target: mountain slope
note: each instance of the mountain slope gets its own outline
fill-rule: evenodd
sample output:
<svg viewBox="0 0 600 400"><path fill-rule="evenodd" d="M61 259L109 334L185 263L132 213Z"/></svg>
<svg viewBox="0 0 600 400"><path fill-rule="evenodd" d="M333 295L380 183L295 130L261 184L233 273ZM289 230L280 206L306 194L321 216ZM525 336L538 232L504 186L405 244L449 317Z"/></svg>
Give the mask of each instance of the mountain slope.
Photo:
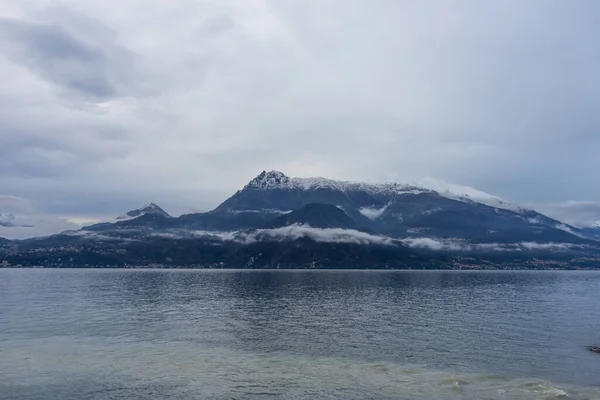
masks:
<svg viewBox="0 0 600 400"><path fill-rule="evenodd" d="M46 238L34 239L13 244L18 248L5 251L0 246L0 257L12 265L56 267L143 266L158 264L166 267L180 266L231 268L431 268L443 268L447 258L442 254L423 254L398 241L377 241L356 243L350 236L360 232L348 230L347 237L331 237L326 229L308 228L326 233L315 236L304 235L284 236L277 233L278 229L262 230L258 233L248 233L248 237L223 237L207 235L194 237L178 237L174 235L151 235L139 240L99 237L58 235ZM335 229L338 235L342 234L343 229Z"/></svg>
<svg viewBox="0 0 600 400"><path fill-rule="evenodd" d="M580 229L585 236L592 239L599 240L600 240L600 227L592 227L588 228L582 228Z"/></svg>
<svg viewBox="0 0 600 400"><path fill-rule="evenodd" d="M362 207L382 207L395 195L420 193L428 190L408 185L396 184L386 184L376 185L358 182L344 182L331 180L323 178L291 178L278 171L263 172L219 206L215 211L238 211L236 212L265 210L288 211L297 209L311 203L321 203L337 205L345 209L357 210Z"/></svg>
<svg viewBox="0 0 600 400"><path fill-rule="evenodd" d="M178 226L175 219L160 207L154 203L149 203L141 208L132 210L121 216L117 217L114 222L104 222L84 227L83 230L88 231L108 231L119 230L142 229L146 230L151 229L156 230L174 228Z"/></svg>
<svg viewBox="0 0 600 400"><path fill-rule="evenodd" d="M218 231L233 231L299 224L306 224L319 227L337 227L352 228L359 226L372 232L399 238L427 237L448 239L456 238L477 242L556 242L583 243L591 234L559 222L534 211L524 209L513 204L471 188L457 187L443 194L427 188L394 183L374 184L338 181L322 178L291 178L277 171L261 173L210 213L188 214L173 218L153 203L141 209L127 213L127 217L112 224L103 223L85 229L95 231L119 231L135 229L142 231L172 229ZM480 197L484 203L473 200Z"/></svg>
<svg viewBox="0 0 600 400"><path fill-rule="evenodd" d="M273 218L282 215L282 212L274 210L261 210L257 212L252 210L244 211L240 212L236 211L215 211L193 214L185 214L177 218L177 224L181 229L218 231L233 231L247 229L257 228L262 226Z"/></svg>
<svg viewBox="0 0 600 400"><path fill-rule="evenodd" d="M154 203L129 212L112 223L104 223L47 237L10 242L8 246L0 246L0 255L9 262L24 265L63 266L135 266L156 265L237 268L283 267L288 268L322 267L341 268L457 268L505 265L514 267L587 268L600 264L600 242L581 238L582 231L535 212L480 192L458 189L443 194L429 188L392 183L378 184L336 181L323 178L291 178L276 170L260 174L213 211L174 218Z"/></svg>
<svg viewBox="0 0 600 400"><path fill-rule="evenodd" d="M266 228L278 228L296 224L299 225L308 225L317 228L331 228L354 229L356 225L355 221L347 215L344 211L337 207L329 204L315 203L311 203L304 206L299 209L275 218L265 225Z"/></svg>

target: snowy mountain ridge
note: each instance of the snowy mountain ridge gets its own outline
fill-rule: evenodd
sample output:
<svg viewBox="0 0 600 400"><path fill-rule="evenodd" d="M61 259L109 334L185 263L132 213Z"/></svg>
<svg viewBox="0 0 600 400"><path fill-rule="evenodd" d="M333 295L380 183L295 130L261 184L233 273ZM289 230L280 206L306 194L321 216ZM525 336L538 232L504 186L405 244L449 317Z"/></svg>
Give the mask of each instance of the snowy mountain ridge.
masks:
<svg viewBox="0 0 600 400"><path fill-rule="evenodd" d="M332 189L344 192L355 191L363 191L375 195L381 194L392 195L414 195L424 193L436 193L446 198L466 202L474 202L497 208L520 212L526 210L517 204L468 186L459 185L430 178L426 178L412 184L392 182L384 183L374 183L334 180L321 177L302 178L290 177L279 171L264 171L243 188L264 190L285 189L315 190L322 189Z"/></svg>
<svg viewBox="0 0 600 400"><path fill-rule="evenodd" d="M341 181L318 177L305 178L289 177L281 172L277 171L263 172L247 184L244 189L250 188L267 190L278 189L299 189L303 190L334 189L344 191L360 190L376 194L387 193L404 193L408 194L412 192L417 193L426 190L412 185L395 183L371 184L372 183L349 181Z"/></svg>
<svg viewBox="0 0 600 400"><path fill-rule="evenodd" d="M513 202L507 201L497 196L492 195L469 186L460 185L430 178L425 178L419 181L420 185L436 192L442 196L452 199L463 201L470 201L486 205L497 208L518 212L526 211L526 209Z"/></svg>

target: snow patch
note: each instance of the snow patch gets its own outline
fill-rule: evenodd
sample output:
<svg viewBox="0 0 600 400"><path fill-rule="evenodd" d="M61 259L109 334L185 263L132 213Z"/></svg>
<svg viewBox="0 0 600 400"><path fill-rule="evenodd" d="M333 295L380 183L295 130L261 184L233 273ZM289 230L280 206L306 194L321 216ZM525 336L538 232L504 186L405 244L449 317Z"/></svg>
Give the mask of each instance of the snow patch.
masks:
<svg viewBox="0 0 600 400"><path fill-rule="evenodd" d="M555 226L557 227L556 228L564 231L573 235L580 237L582 237L580 234L572 230L568 225L564 224L559 224Z"/></svg>
<svg viewBox="0 0 600 400"><path fill-rule="evenodd" d="M382 207L378 208L372 207L364 207L359 209L359 212L366 217L372 220L374 220L378 218L386 211L390 204L391 203L388 203Z"/></svg>
<svg viewBox="0 0 600 400"><path fill-rule="evenodd" d="M442 211L442 208L438 207L434 207L436 208L427 209L429 210L424 210L422 213L422 215L431 215L436 213Z"/></svg>
<svg viewBox="0 0 600 400"><path fill-rule="evenodd" d="M232 209L226 211L229 213L234 214L256 213L261 213L284 214L288 214L292 212L294 210L290 210L268 209L260 209L234 210L230 210Z"/></svg>

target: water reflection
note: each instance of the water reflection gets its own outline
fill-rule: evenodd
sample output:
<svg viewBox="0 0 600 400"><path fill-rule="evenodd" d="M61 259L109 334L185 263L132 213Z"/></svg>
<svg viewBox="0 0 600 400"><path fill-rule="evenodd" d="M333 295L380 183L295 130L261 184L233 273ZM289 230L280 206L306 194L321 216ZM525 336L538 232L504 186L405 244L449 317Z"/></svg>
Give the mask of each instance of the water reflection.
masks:
<svg viewBox="0 0 600 400"><path fill-rule="evenodd" d="M0 295L0 343L14 343L15 338L30 340L66 337L70 340L123 345L154 354L203 354L209 350L250 355L273 354L310 358L325 357L357 364L368 362L418 365L423 368L516 377L523 376L585 384L599 384L600 360L585 351L585 345L600 342L600 320L589 317L600 313L600 302L596 296L600 287L600 274L547 272L359 271L118 271L15 271L10 273Z"/></svg>

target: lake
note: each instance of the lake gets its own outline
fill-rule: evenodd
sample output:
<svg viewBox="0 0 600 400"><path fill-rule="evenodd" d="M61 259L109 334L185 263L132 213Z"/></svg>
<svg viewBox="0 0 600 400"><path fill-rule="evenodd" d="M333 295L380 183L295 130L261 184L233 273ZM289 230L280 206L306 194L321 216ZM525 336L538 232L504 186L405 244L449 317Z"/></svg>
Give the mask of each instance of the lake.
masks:
<svg viewBox="0 0 600 400"><path fill-rule="evenodd" d="M117 399L551 399L555 398L600 399L600 356L586 350L586 346L600 343L600 272L570 272L353 271L90 270L0 269L0 399L80 400Z"/></svg>

